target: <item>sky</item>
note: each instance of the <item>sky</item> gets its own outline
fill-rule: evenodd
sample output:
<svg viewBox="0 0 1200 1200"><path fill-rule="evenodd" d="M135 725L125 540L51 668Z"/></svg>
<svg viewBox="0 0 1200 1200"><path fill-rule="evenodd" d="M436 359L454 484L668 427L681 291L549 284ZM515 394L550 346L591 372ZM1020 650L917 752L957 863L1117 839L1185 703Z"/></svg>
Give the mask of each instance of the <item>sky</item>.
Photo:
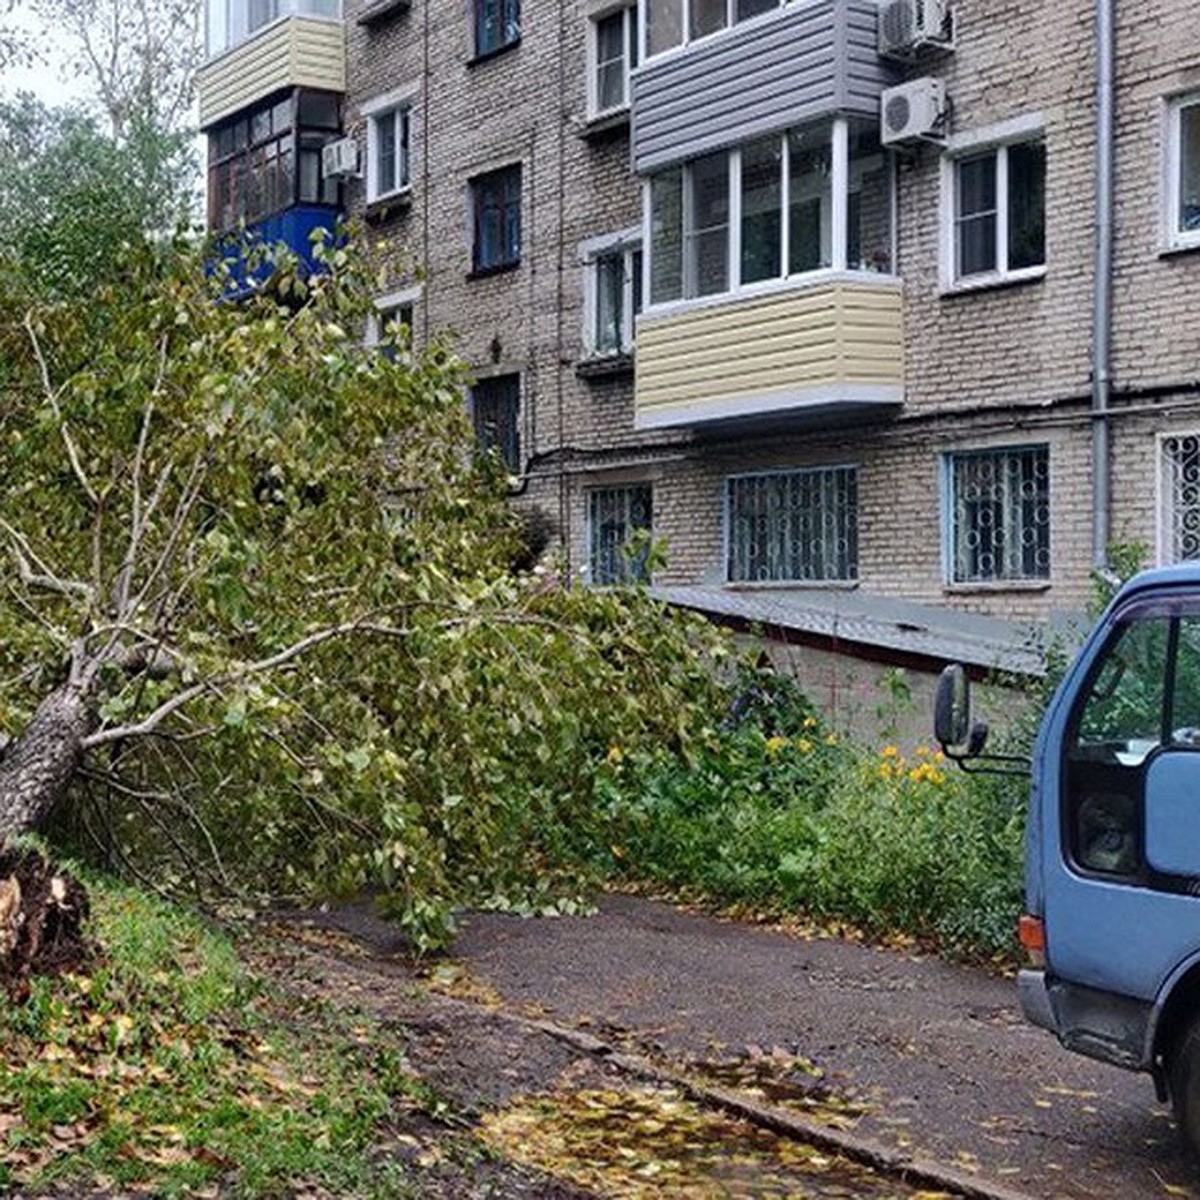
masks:
<svg viewBox="0 0 1200 1200"><path fill-rule="evenodd" d="M30 14L20 11L5 18L5 23L34 35L32 40L44 54L44 60L30 67L7 67L0 76L0 95L11 96L22 90L31 91L49 107L83 100L87 92L77 77L70 78L63 49L57 45L42 24Z"/></svg>

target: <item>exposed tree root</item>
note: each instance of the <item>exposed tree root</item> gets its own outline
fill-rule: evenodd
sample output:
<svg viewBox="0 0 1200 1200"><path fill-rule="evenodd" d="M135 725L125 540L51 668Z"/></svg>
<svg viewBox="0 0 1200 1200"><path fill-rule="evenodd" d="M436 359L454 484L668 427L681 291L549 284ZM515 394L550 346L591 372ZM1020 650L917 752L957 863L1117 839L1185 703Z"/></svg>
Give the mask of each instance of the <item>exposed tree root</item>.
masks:
<svg viewBox="0 0 1200 1200"><path fill-rule="evenodd" d="M90 906L84 887L36 851L14 848L0 841L0 984L17 1000L27 992L29 976L84 969L94 951L83 930Z"/></svg>

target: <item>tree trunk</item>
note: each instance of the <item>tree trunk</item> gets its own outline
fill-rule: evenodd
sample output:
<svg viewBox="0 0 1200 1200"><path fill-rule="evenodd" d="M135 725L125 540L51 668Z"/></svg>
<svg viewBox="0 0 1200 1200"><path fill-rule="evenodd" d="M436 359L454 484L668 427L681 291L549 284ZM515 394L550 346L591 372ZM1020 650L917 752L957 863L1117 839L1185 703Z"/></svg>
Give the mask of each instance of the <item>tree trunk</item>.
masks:
<svg viewBox="0 0 1200 1200"><path fill-rule="evenodd" d="M40 828L72 779L82 756L82 740L93 728L95 719L86 691L65 683L54 690L39 705L25 729L0 759L0 838Z"/></svg>

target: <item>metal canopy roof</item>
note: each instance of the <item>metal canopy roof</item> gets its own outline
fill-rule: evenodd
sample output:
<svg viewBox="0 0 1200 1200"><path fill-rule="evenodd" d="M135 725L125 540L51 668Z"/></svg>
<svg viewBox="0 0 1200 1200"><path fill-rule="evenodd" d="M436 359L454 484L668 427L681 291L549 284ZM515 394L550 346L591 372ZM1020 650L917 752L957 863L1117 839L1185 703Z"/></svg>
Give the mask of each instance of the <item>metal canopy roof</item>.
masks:
<svg viewBox="0 0 1200 1200"><path fill-rule="evenodd" d="M795 634L797 641L819 642L828 648L863 657L913 656L928 661L929 666L956 661L976 668L1039 676L1044 674L1047 627L947 609L943 607L870 594L857 589L779 588L738 588L702 586L652 587L652 594L664 602L740 623L759 625L779 635Z"/></svg>

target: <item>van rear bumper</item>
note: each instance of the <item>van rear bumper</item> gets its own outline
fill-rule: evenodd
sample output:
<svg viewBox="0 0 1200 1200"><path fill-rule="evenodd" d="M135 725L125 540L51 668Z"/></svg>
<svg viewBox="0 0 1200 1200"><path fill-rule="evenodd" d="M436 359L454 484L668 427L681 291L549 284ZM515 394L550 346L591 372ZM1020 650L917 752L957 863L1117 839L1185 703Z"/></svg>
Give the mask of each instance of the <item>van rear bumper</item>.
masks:
<svg viewBox="0 0 1200 1200"><path fill-rule="evenodd" d="M1018 972L1018 991L1021 1009L1025 1018L1033 1025L1057 1033L1058 1027L1051 1004L1044 971L1031 969L1023 969Z"/></svg>
<svg viewBox="0 0 1200 1200"><path fill-rule="evenodd" d="M1037 969L1025 969L1018 972L1018 991L1022 1012L1029 1023L1054 1033L1066 1048L1126 1069L1147 1071L1154 1068L1148 1054L1150 1023L1154 1008L1151 1002L1066 982Z"/></svg>

